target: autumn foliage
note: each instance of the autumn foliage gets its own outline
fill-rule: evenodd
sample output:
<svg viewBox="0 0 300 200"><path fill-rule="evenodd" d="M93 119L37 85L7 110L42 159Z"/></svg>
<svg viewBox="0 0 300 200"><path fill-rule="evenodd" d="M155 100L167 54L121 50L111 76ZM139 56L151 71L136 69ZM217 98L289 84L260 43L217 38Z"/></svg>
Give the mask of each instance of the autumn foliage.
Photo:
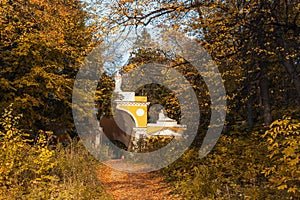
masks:
<svg viewBox="0 0 300 200"><path fill-rule="evenodd" d="M138 0L87 1L71 0L0 0L0 7L0 169L0 199L89 199L104 198L100 182L94 181L94 174L97 163L88 153L80 142L64 147L59 145L55 148L49 146L49 138L54 134L76 133L72 115L72 90L76 74L85 57L99 44L108 37L122 35L126 29L145 30L138 33L141 41L151 41L151 35L145 28L158 28L166 26L192 38L208 52L218 67L226 88L227 110L226 123L221 137L211 153L203 159L198 159L198 150L206 133L211 115L211 105L210 94L202 77L192 65L179 55L170 54L159 49L139 48L134 49L126 65L120 67L123 74L141 65L156 62L177 70L190 84L197 96L201 117L197 136L192 145L181 158L160 171L173 187L175 193L179 193L186 199L299 199L300 173L299 147L300 135L300 78L299 74L300 60L300 6L298 1L268 0ZM135 91L137 95L145 95L152 104L161 104L167 112L168 117L179 120L181 116L180 106L174 93L161 85L149 84ZM114 83L112 73L113 69L102 74L101 80L95 93L95 103L98 109L98 117L111 115L111 102ZM148 150L152 151L165 145L171 139L158 137L146 142Z"/></svg>
<svg viewBox="0 0 300 200"><path fill-rule="evenodd" d="M97 161L89 154L82 144L75 141L67 147L58 146L54 149L50 144L53 133L40 131L37 138L33 141L28 139L28 134L19 128L18 123L23 116L14 116L12 106L9 106L0 117L0 145L1 149L0 154L0 199L108 199L103 191L102 185L97 178L97 169L99 165Z"/></svg>
<svg viewBox="0 0 300 200"><path fill-rule="evenodd" d="M1 24L0 29L0 62L1 66L0 73L0 109L1 111L11 103L14 103L15 113L23 113L24 117L21 119L20 123L29 130L48 129L55 129L55 127L64 127L69 130L73 127L71 113L71 99L73 83L80 64L83 60L85 55L97 44L97 40L93 39L96 34L97 28L91 24L86 24L91 17L84 9L83 4L76 0L60 1L54 1L18 0L14 1L8 0L2 0L0 8L0 20Z"/></svg>

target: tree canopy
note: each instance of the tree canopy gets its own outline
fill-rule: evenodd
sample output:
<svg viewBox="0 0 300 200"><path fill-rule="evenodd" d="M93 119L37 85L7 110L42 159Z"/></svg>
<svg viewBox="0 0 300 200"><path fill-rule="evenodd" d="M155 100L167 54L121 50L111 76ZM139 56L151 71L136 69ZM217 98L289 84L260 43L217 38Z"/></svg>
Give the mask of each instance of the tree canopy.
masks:
<svg viewBox="0 0 300 200"><path fill-rule="evenodd" d="M24 114L21 124L28 129L38 130L39 129L59 129L64 130L72 128L71 99L73 83L80 64L84 58L94 46L98 44L99 39L95 37L99 29L88 21L93 18L86 10L81 2L76 0L59 1L59 0L52 1L20 0L13 1L9 0L2 0L0 8L1 18L0 35L0 62L1 66L0 73L0 91L0 105L1 110L11 103L14 103L15 112Z"/></svg>

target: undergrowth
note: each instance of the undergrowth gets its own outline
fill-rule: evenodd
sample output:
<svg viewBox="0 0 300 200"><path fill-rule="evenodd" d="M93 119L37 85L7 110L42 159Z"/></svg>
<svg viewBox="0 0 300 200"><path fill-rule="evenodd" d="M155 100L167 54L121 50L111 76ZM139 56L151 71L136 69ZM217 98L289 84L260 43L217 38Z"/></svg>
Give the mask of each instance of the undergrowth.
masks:
<svg viewBox="0 0 300 200"><path fill-rule="evenodd" d="M97 168L99 164L87 151L84 147L81 142L74 141L66 147L59 145L54 148L49 148L47 139L53 133L49 132L39 131L38 138L34 141L28 139L28 135L18 127L18 122L21 116L12 116L12 105L2 114L0 121L0 145L1 149L0 154L0 199L91 199L110 199L103 191L103 188L97 177Z"/></svg>
<svg viewBox="0 0 300 200"><path fill-rule="evenodd" d="M180 193L186 199L262 199L300 199L300 158L300 120L289 117L283 117L283 119L275 120L266 132L258 131L248 135L243 135L239 134L239 130L230 134L221 136L217 144L209 155L202 159L198 158L198 147L190 148L179 160L160 171L172 185L175 193Z"/></svg>

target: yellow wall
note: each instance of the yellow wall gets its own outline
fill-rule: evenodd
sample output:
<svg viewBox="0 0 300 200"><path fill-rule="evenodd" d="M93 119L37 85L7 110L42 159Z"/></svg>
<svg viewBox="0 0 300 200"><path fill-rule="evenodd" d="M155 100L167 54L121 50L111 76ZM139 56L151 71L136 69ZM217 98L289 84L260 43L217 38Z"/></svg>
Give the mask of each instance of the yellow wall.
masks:
<svg viewBox="0 0 300 200"><path fill-rule="evenodd" d="M120 108L126 110L132 114L134 116L137 121L137 127L147 127L147 105L139 106L131 105L129 106L120 106ZM139 109L143 110L143 112L144 112L142 116L138 116L137 111Z"/></svg>
<svg viewBox="0 0 300 200"><path fill-rule="evenodd" d="M138 102L147 102L147 96L135 96L135 101Z"/></svg>

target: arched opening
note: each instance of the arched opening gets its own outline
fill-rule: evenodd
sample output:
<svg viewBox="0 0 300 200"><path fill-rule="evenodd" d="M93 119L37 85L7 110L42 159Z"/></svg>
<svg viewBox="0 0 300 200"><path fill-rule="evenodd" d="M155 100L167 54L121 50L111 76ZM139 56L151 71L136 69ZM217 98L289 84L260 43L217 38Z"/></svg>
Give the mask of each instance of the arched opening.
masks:
<svg viewBox="0 0 300 200"><path fill-rule="evenodd" d="M126 112L121 110L117 110L115 113L114 118L112 117L102 117L100 121L100 125L103 129L104 134L105 134L110 141L117 141L122 143L128 148L131 138L131 134L135 126L135 122L131 115Z"/></svg>
<svg viewBox="0 0 300 200"><path fill-rule="evenodd" d="M130 116L134 122L135 123L135 127L138 127L138 123L136 119L133 114L128 111L125 109L121 108L117 108L116 114L118 112L123 112Z"/></svg>

